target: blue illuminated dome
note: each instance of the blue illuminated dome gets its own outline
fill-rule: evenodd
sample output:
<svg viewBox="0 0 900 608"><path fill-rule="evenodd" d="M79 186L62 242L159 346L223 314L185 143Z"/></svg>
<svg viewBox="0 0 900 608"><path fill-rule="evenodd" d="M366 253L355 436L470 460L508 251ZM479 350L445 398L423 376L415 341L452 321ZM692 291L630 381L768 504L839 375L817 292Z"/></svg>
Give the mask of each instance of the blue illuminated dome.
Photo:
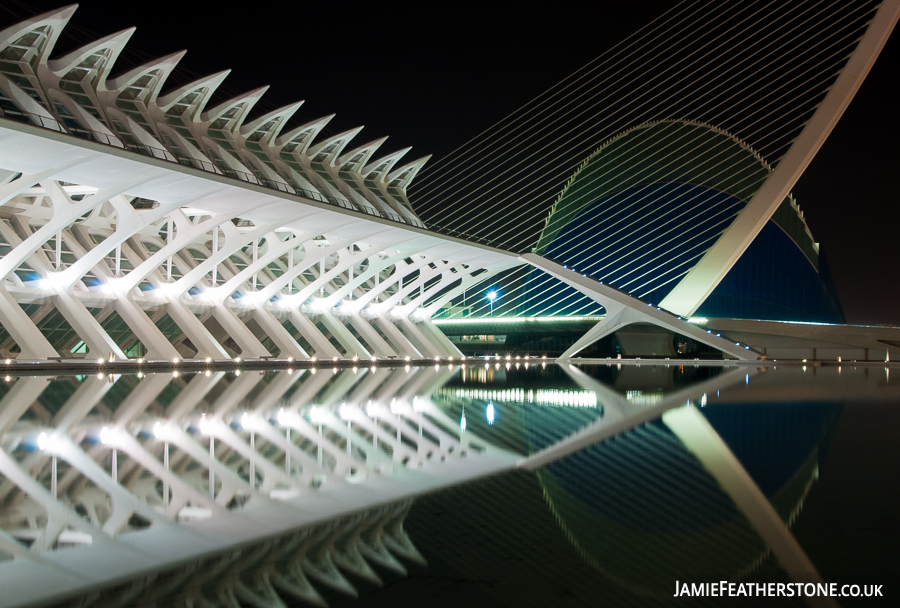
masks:
<svg viewBox="0 0 900 608"><path fill-rule="evenodd" d="M571 178L550 213L535 252L654 304L660 302L728 228L772 170L754 151L730 135L707 125L683 121L666 121L647 124L617 136L591 155ZM698 316L749 319L843 323L845 319L824 257L814 240L795 201L789 195L733 267L696 312ZM560 282L535 270L528 275L519 298L519 313L535 314L539 305L543 314L598 314L603 308Z"/></svg>

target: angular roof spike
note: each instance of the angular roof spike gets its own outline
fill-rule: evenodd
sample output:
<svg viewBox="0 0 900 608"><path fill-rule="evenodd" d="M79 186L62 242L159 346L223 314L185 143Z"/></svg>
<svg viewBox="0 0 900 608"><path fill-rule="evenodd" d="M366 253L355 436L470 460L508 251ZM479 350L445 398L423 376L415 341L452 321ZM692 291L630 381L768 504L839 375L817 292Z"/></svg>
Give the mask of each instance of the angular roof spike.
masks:
<svg viewBox="0 0 900 608"><path fill-rule="evenodd" d="M370 173L380 166L387 165L379 172L381 176L382 180L387 176L393 166L406 154L413 148L408 147L372 161L362 169L361 173L363 177L367 177Z"/></svg>
<svg viewBox="0 0 900 608"><path fill-rule="evenodd" d="M196 104L199 110L202 110L206 102L211 95L230 73L232 70L225 70L191 82L176 89L162 96L158 97L156 105L164 112L192 91L204 87L208 89L202 100Z"/></svg>
<svg viewBox="0 0 900 608"><path fill-rule="evenodd" d="M360 126L330 137L310 147L307 154L312 157L317 154L325 148L332 144L337 144L335 148L328 153L327 161L332 162L337 157L350 141L354 137L365 127Z"/></svg>
<svg viewBox="0 0 900 608"><path fill-rule="evenodd" d="M305 139L304 144L299 151L301 152L305 151L318 133L334 118L335 114L331 114L315 120L306 123L278 137L274 140L273 145L278 148L283 147L305 132L310 131L311 135Z"/></svg>
<svg viewBox="0 0 900 608"><path fill-rule="evenodd" d="M48 68L58 76L62 77L89 56L103 49L110 49L110 54L99 69L99 81L103 81L109 73L115 61L136 29L134 26L92 42L68 53L62 57L48 61Z"/></svg>
<svg viewBox="0 0 900 608"><path fill-rule="evenodd" d="M163 86L165 79L180 61L187 51L182 50L143 64L113 78L108 78L103 85L107 91L118 91L124 88L142 76L146 73L156 69L162 70L163 74L158 80L148 100L154 100Z"/></svg>
<svg viewBox="0 0 900 608"><path fill-rule="evenodd" d="M350 161L352 158L360 153L364 153L363 158L356 162L356 166L361 168L364 164L374 153L388 138L388 135L381 138L367 143L357 147L343 154L336 162L337 165L343 165Z"/></svg>
<svg viewBox="0 0 900 608"><path fill-rule="evenodd" d="M427 155L404 165L389 174L386 181L390 183L403 176L403 180L397 187L404 191L409 184L424 165L433 155Z"/></svg>
<svg viewBox="0 0 900 608"><path fill-rule="evenodd" d="M212 122L233 107L239 104L243 103L244 105L238 113L233 118L235 128L241 125L248 112L270 87L270 85L265 85L240 96L233 98L221 103L210 110L203 111L201 118L201 122Z"/></svg>
<svg viewBox="0 0 900 608"><path fill-rule="evenodd" d="M51 29L48 42L43 49L38 59L40 64L45 64L62 31L77 8L78 4L72 4L67 6L40 14L8 27L0 32L0 50L29 32L43 25L49 25Z"/></svg>
<svg viewBox="0 0 900 608"><path fill-rule="evenodd" d="M270 112L240 127L240 131L242 135L247 136L264 124L269 121L278 118L282 119L276 127L266 138L267 141L277 136L291 117L305 101L301 100Z"/></svg>

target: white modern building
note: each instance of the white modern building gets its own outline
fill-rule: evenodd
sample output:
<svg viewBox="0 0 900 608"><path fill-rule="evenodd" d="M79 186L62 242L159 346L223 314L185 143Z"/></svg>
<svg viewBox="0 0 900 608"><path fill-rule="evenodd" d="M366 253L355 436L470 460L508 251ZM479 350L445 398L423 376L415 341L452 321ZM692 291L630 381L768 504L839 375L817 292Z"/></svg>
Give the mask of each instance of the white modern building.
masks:
<svg viewBox="0 0 900 608"><path fill-rule="evenodd" d="M449 357L459 353L427 320L452 286L475 281L475 275L518 263L511 254L426 231L406 199L406 188L428 158L402 162L407 150L378 156L383 139L362 144L350 143L362 127L332 136L321 133L331 116L285 129L300 102L247 122L247 116L265 88L210 108L207 101L229 72L222 72L159 95L181 52L110 78L116 59L134 30L114 34L52 61L47 58L76 7L72 6L25 21L0 33L0 132L2 285L0 289L0 354L19 360L90 358L136 359L298 357Z"/></svg>

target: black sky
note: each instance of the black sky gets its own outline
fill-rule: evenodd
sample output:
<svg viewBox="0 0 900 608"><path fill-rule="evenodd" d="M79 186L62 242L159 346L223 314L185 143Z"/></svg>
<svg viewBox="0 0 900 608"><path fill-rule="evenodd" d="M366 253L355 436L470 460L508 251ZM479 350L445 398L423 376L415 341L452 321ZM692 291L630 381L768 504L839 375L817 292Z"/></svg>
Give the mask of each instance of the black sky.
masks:
<svg viewBox="0 0 900 608"><path fill-rule="evenodd" d="M413 146L409 159L432 153L438 159L664 12L673 3L654 0L641 2L441 3L401 5L394 3L275 2L236 3L158 0L149 4L85 0L71 22L82 41L137 25L137 30L129 46L138 52L127 58L134 62L188 48L181 66L195 77L231 68L225 89L234 94L269 84L263 104L267 110L305 98L300 114L311 119L336 112L329 129L334 132L365 124L358 143L389 135L382 152ZM837 127L793 191L812 231L828 258L849 323L900 324L900 280L895 253L900 217L897 183L900 179L900 120L896 106L900 95L900 34L895 34ZM2 24L63 5L52 0L31 0L26 4L5 0L0 10Z"/></svg>

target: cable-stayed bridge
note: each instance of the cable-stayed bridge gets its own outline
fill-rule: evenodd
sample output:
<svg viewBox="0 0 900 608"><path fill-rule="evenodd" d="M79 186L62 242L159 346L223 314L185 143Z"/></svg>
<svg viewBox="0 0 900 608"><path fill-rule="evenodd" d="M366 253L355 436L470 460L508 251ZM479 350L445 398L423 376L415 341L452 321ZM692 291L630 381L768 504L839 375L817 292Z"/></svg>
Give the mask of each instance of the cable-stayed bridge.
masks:
<svg viewBox="0 0 900 608"><path fill-rule="evenodd" d="M895 23L898 9L890 1L877 10L864 3L845 15L826 15L842 44L830 51L853 54L835 67L824 96L775 167L767 167L749 190L746 206L726 223L689 270L678 275L661 303L611 289L589 266L566 276L538 257L523 258L508 238L500 238L512 251L455 235L478 225L451 223L451 231L425 227L405 193L427 158L401 164L402 151L377 157L383 139L354 147L350 142L360 129L323 136L329 117L294 126L291 122L300 102L247 120L264 88L212 106L209 102L227 71L162 92L182 52L112 75L115 64L133 30L110 35L51 60L53 46L75 9L70 6L9 27L0 36L6 59L0 70L0 167L5 171L0 193L3 284L0 288L0 355L17 360L85 359L148 360L255 358L457 357L461 354L430 319L490 276L524 267L541 270L538 289L554 276L599 310L629 309L626 317L611 314L581 344L591 342L625 323L661 324L657 312L670 311L681 332L736 358L756 358L748 346L683 323L718 284L777 209L857 89ZM795 28L815 17L807 9L789 16ZM521 230L520 221L493 220L500 230ZM718 172L745 170L726 163ZM566 110L552 105L542 113Z"/></svg>

